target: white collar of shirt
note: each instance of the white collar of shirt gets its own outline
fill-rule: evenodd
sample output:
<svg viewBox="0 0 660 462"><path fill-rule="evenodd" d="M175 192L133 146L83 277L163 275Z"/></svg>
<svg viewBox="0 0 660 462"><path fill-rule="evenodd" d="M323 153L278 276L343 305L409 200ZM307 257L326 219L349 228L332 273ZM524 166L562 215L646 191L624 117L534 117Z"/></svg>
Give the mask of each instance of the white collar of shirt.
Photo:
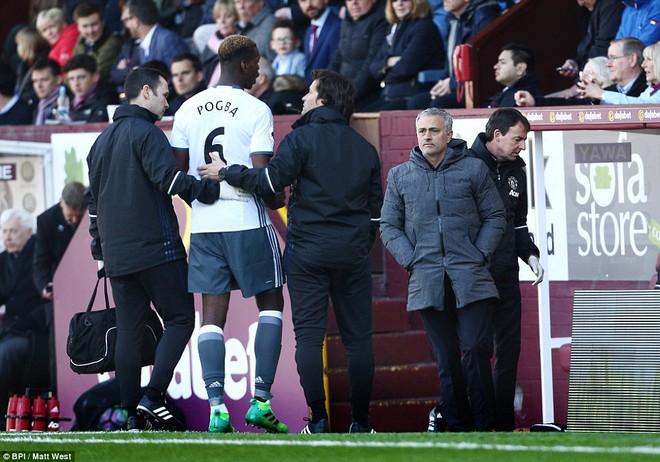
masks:
<svg viewBox="0 0 660 462"><path fill-rule="evenodd" d="M632 80L625 86L621 86L618 84L616 85L617 91L618 91L623 94L627 94L630 90L635 82L636 79Z"/></svg>
<svg viewBox="0 0 660 462"><path fill-rule="evenodd" d="M19 98L18 95L14 95L11 100L9 100L7 104L0 110L0 115L5 113L7 112L15 105Z"/></svg>
<svg viewBox="0 0 660 462"><path fill-rule="evenodd" d="M326 9L321 16L317 19L311 21L311 24L317 26L316 35L319 36L328 16L330 12L330 8L326 8Z"/></svg>
<svg viewBox="0 0 660 462"><path fill-rule="evenodd" d="M141 48L142 48L144 52L145 58L149 58L149 50L151 41L153 37L153 35L155 31L159 24L155 24L147 34L144 39L139 42L140 49Z"/></svg>

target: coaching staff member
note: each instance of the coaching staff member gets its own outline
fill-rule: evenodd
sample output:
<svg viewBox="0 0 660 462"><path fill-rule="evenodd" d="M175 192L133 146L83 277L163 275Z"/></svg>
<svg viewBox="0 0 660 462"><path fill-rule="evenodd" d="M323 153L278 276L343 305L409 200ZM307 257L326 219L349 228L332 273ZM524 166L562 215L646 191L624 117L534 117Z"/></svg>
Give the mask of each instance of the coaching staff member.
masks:
<svg viewBox="0 0 660 462"><path fill-rule="evenodd" d="M210 181L202 182L180 171L167 138L154 124L161 118L168 107L168 83L166 77L155 69L137 68L130 72L125 81L126 99L130 104L120 106L115 112L114 123L102 133L92 147L87 158L91 196L88 208L91 220L92 252L94 259L104 262L105 272L110 279L117 311L116 377L119 383L122 406L129 413L128 430L152 429L182 430L183 426L165 407L164 394L172 378L174 369L192 333L194 325L194 306L192 294L188 292L186 255L170 195L178 194L189 202L195 199L212 204L219 196L218 183ZM152 374L144 396L141 400L140 379L141 360L140 347L142 330L152 301L164 322L165 331L158 345Z"/></svg>

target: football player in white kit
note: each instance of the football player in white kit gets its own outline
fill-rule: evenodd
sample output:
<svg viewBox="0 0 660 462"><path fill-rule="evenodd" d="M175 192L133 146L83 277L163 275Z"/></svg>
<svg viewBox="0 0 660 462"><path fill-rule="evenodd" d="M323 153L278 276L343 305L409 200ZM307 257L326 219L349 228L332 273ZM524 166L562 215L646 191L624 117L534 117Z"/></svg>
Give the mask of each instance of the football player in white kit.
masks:
<svg viewBox="0 0 660 462"><path fill-rule="evenodd" d="M203 303L203 320L198 339L198 348L211 410L209 432L234 432L223 397L225 354L223 329L226 321L231 290L240 289L244 298L254 296L260 313L255 343L256 368L255 375L255 393L245 419L246 423L274 433L287 433L289 428L274 416L270 404L271 390L281 349L283 300L282 287L284 280L278 241L264 204L260 197L233 187L223 182L221 186L220 199L213 206L194 201L192 207L189 282L189 291L202 293ZM259 53L253 40L244 36L229 36L222 43L218 51L221 67L221 76L218 84L189 98L176 113L170 141L181 169L197 176L197 166L210 162L209 152L217 152L228 165L241 164L250 167L264 167L273 155L273 117L267 105L244 91L254 85L259 71Z"/></svg>

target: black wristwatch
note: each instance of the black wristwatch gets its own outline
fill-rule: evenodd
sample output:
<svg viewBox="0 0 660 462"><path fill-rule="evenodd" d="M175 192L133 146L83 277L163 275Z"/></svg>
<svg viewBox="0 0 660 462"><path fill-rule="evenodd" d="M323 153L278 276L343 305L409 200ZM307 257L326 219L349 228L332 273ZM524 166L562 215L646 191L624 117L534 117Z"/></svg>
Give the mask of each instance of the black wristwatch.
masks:
<svg viewBox="0 0 660 462"><path fill-rule="evenodd" d="M221 181L225 180L227 169L225 166L218 171L218 180Z"/></svg>

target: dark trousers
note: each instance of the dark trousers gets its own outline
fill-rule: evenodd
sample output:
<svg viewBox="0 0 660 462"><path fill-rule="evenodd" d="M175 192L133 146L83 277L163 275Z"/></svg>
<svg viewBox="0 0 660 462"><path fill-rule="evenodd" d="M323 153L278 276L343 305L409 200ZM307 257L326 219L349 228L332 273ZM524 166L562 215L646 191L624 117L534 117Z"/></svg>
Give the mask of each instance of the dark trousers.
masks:
<svg viewBox="0 0 660 462"><path fill-rule="evenodd" d="M174 370L190 338L194 328L194 306L193 295L187 290L187 264L185 260L175 260L133 274L110 278L116 309L117 326L116 363L116 377L119 383L122 405L125 409L131 409L136 407L141 397L140 381L141 365L141 346L142 334L148 311L152 302L164 323L164 333L158 345L153 370L148 387L156 390L164 394L172 379Z"/></svg>
<svg viewBox="0 0 660 462"><path fill-rule="evenodd" d="M495 413L495 399L490 359L492 351L492 316L495 299L488 299L469 304L459 309L456 308L455 295L446 279L444 310L430 308L419 311L439 368L439 379L442 391L440 410L447 423L447 431L489 431L494 427Z"/></svg>
<svg viewBox="0 0 660 462"><path fill-rule="evenodd" d="M308 404L319 401L325 401L322 348L327 328L328 296L331 298L341 338L347 353L351 406L353 421L368 422L369 404L371 397L374 368L372 340L372 288L370 262L366 259L357 265L344 268L330 268L297 258L286 252L284 263L287 279L287 284L291 299L292 317L296 340L296 362L301 384Z"/></svg>
<svg viewBox="0 0 660 462"><path fill-rule="evenodd" d="M495 279L500 298L495 305L493 320L495 353L495 359L493 375L496 403L496 419L495 428L499 431L513 431L515 427L514 406L518 362L520 353L521 337L521 297L518 279L508 276L501 280Z"/></svg>

